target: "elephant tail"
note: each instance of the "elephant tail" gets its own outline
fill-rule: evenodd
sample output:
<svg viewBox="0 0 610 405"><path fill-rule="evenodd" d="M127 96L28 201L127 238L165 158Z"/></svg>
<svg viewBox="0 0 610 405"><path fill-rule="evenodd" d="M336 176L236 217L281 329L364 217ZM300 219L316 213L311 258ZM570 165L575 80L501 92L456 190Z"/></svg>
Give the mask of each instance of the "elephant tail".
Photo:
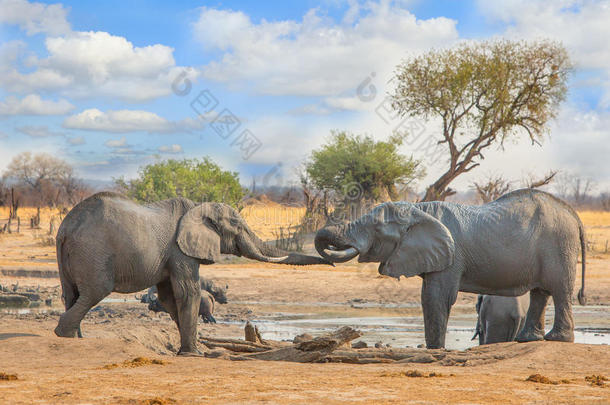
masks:
<svg viewBox="0 0 610 405"><path fill-rule="evenodd" d="M581 266L582 264L581 277L581 288L578 293L578 300L580 305L586 305L585 286L586 257L586 236L582 222L581 222L579 218L579 230L581 247L582 261Z"/></svg>
<svg viewBox="0 0 610 405"><path fill-rule="evenodd" d="M62 232L58 232L56 239L56 244L57 260L58 264L60 281L62 289L62 297L64 302L65 310L69 310L75 303L79 296L79 293L77 287L70 278L70 273L68 257L68 253L65 246L65 236Z"/></svg>

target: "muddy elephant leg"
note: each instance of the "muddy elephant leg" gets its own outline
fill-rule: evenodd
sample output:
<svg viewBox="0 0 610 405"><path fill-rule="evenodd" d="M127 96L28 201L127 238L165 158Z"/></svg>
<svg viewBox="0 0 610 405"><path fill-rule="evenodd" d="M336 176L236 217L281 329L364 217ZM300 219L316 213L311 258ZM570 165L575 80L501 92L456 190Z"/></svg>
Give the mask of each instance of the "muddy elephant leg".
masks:
<svg viewBox="0 0 610 405"><path fill-rule="evenodd" d="M545 340L572 342L574 341L574 325L571 300L570 301L571 295L564 292L560 292L556 294L553 294L553 299L555 310L553 328L544 337Z"/></svg>
<svg viewBox="0 0 610 405"><path fill-rule="evenodd" d="M198 263L191 264L178 263L172 271L170 276L173 293L175 298L179 332L180 333L181 346L178 355L201 355L201 353L197 348L196 342L197 336L197 324L200 301L200 288L198 274Z"/></svg>
<svg viewBox="0 0 610 405"><path fill-rule="evenodd" d="M524 342L542 340L544 339L545 315L545 311L549 296L549 294L540 289L534 289L530 291L530 305L527 314L524 327L518 335L516 339L519 342Z"/></svg>
<svg viewBox="0 0 610 405"><path fill-rule="evenodd" d="M172 320L174 320L179 328L179 321L175 298L173 292L171 281L168 279L157 284L157 295L159 301L163 307L169 314Z"/></svg>
<svg viewBox="0 0 610 405"><path fill-rule="evenodd" d="M426 345L428 349L444 348L448 320L451 308L457 297L458 286L457 281L447 272L440 272L426 274L423 279L421 295L421 300L424 318L425 334Z"/></svg>

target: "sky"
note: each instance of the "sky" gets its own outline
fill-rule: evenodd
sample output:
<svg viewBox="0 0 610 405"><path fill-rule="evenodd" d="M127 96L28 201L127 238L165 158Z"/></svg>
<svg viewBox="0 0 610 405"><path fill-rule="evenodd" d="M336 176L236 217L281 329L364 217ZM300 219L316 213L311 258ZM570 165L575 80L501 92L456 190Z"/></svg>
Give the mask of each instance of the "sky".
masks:
<svg viewBox="0 0 610 405"><path fill-rule="evenodd" d="M472 182L497 174L514 181L553 170L594 181L598 192L610 191L610 45L610 1L557 0L459 1L455 0L254 2L244 1L177 1L29 2L25 0L0 0L0 172L20 151L46 152L71 162L81 178L106 181L119 177L134 178L141 166L165 159L209 157L226 169L239 172L241 183L289 184L296 180L296 171L312 150L327 141L332 130L345 130L386 140L396 129L410 134L400 151L421 160L428 174L415 185L420 191L446 168L446 154L434 146L439 132L434 122L396 117L387 105L387 95L393 91L393 71L401 61L429 50L452 47L461 42L503 38L534 40L546 38L564 43L576 68L570 78L568 95L541 146L531 145L524 133L515 141L489 150L478 168L454 181L457 189L467 190Z"/></svg>

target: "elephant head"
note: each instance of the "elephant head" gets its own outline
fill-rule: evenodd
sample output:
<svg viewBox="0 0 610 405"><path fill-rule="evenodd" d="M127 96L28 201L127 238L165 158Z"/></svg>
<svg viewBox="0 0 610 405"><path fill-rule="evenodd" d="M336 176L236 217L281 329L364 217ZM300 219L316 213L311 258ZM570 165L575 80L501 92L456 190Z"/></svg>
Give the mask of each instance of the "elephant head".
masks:
<svg viewBox="0 0 610 405"><path fill-rule="evenodd" d="M198 259L205 263L212 263L218 260L221 253L242 256L264 262L295 265L332 264L323 258L282 251L266 244L251 230L236 210L226 204L216 203L203 203L188 210L181 219L178 227L177 242L180 249L184 254Z"/></svg>
<svg viewBox="0 0 610 405"><path fill-rule="evenodd" d="M380 262L379 273L397 278L444 270L453 263L455 245L449 230L437 219L421 210L413 203L383 203L357 220L343 225L328 226L318 231L315 240L315 248L321 256L333 262L345 262L358 256L359 262Z"/></svg>

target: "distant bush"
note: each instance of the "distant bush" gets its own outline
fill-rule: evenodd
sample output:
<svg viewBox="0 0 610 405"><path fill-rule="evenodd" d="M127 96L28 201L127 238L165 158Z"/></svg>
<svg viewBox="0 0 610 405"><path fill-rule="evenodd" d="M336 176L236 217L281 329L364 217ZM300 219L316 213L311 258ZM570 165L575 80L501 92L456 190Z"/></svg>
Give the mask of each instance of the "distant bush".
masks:
<svg viewBox="0 0 610 405"><path fill-rule="evenodd" d="M142 202L152 202L177 197L184 197L196 202L213 201L226 203L237 207L244 195L244 191L239 182L238 173L223 170L215 163L207 157L200 160L196 159L170 160L149 165L140 168L138 179L126 181L122 178L114 180L118 187L130 197Z"/></svg>

